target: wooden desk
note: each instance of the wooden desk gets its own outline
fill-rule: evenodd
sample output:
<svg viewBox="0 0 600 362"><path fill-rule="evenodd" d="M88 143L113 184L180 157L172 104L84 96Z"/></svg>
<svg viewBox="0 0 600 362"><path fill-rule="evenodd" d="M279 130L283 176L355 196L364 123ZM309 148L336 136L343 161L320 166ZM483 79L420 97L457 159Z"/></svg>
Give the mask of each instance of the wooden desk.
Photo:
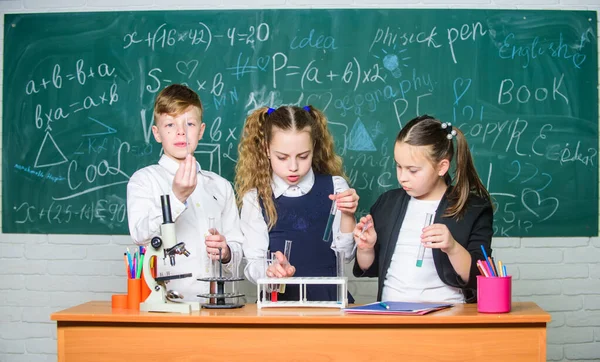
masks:
<svg viewBox="0 0 600 362"><path fill-rule="evenodd" d="M532 302L513 303L511 314L478 314L475 305L462 305L423 316L347 315L338 310L265 308L259 311L253 303L236 310L202 310L191 315L151 313L111 309L110 302L93 301L52 314L51 319L57 321L58 361L178 361L310 361L420 361L546 361L546 325L551 316Z"/></svg>

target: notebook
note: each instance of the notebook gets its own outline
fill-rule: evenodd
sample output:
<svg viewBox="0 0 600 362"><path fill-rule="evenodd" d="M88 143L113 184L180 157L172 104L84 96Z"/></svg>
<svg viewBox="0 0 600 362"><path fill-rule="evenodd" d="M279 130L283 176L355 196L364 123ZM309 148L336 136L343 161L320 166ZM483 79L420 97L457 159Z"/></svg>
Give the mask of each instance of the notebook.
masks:
<svg viewBox="0 0 600 362"><path fill-rule="evenodd" d="M425 303L403 302L377 302L369 304L346 308L343 310L347 313L356 314L379 314L402 315L422 315L443 309L452 307L452 304L442 303ZM386 304L389 308L385 308Z"/></svg>

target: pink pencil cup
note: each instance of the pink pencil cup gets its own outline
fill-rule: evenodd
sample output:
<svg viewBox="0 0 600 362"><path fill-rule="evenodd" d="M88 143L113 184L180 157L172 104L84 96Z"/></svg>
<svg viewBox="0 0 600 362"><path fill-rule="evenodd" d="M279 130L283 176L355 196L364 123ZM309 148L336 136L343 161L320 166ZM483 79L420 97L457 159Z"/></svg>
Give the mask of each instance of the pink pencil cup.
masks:
<svg viewBox="0 0 600 362"><path fill-rule="evenodd" d="M477 304L478 312L483 313L506 313L511 311L512 293L512 276L500 277L486 277L478 274L477 279Z"/></svg>

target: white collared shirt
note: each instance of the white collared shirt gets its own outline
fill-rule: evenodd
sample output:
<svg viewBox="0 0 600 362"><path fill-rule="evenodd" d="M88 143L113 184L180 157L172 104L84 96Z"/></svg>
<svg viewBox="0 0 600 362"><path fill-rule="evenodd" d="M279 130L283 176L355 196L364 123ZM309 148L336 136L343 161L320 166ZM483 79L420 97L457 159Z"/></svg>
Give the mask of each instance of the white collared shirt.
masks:
<svg viewBox="0 0 600 362"><path fill-rule="evenodd" d="M135 244L146 246L154 236L160 236L160 227L163 221L160 195L169 194L172 213L172 218L175 223L177 242L185 242L185 247L190 253L189 257L176 255L176 266L171 266L167 257L164 262L159 258L157 271L159 275L192 273L192 277L168 281L167 289L179 291L186 301L206 301L195 296L200 293L208 293L209 283L195 280L200 277L209 277L211 272L205 244L205 235L208 231L208 217L214 217L217 230L224 236L231 251L232 258L229 264L224 264L223 271L230 275L240 276L239 266L242 259L242 248L243 236L240 229L239 216L232 187L228 181L215 173L201 170L198 163L197 187L184 203L178 200L172 190L172 185L179 163L163 154L157 165L151 165L139 170L133 174L127 186L127 206L129 230Z"/></svg>
<svg viewBox="0 0 600 362"><path fill-rule="evenodd" d="M247 262L244 272L247 279L256 284L257 279L265 277L265 270L264 257L269 245L269 236L268 227L263 215L256 189L252 189L244 195L241 211L241 228L245 238L243 249ZM275 199L281 196L292 197L299 197L308 193L314 185L315 176L312 169L295 185L291 186L278 176L273 173L272 188ZM336 250L344 250L346 263L353 261L355 250L355 245L352 233L342 233L340 229L341 213L338 209L332 227L333 238L331 249ZM350 188L344 178L337 176L332 176L334 187L334 192L342 192ZM292 245L292 255L295 246Z"/></svg>
<svg viewBox="0 0 600 362"><path fill-rule="evenodd" d="M382 301L427 302L464 303L464 298L461 289L446 285L440 278L435 267L431 248L426 248L421 267L417 267L416 263L426 213L435 214L439 204L440 200L419 200L411 197L398 237L390 265L385 278L382 293Z"/></svg>

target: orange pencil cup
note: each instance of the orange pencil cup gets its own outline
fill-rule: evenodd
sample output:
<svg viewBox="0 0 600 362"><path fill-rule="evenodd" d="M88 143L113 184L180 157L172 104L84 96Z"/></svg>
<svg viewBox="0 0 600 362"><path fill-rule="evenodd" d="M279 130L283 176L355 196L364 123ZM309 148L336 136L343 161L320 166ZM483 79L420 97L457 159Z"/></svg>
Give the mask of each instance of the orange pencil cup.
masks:
<svg viewBox="0 0 600 362"><path fill-rule="evenodd" d="M127 279L127 309L139 310L141 299L141 293L142 279Z"/></svg>
<svg viewBox="0 0 600 362"><path fill-rule="evenodd" d="M111 304L113 309L127 309L127 294L115 294L114 296L113 294L111 300L112 304Z"/></svg>
<svg viewBox="0 0 600 362"><path fill-rule="evenodd" d="M477 275L477 308L480 313L506 313L511 311L512 293L512 276L500 277L486 277L481 275Z"/></svg>
<svg viewBox="0 0 600 362"><path fill-rule="evenodd" d="M141 289L142 287L141 294L141 302L144 302L150 294L151 292L151 290L143 277L143 275L141 281L142 280L141 285L142 283Z"/></svg>

